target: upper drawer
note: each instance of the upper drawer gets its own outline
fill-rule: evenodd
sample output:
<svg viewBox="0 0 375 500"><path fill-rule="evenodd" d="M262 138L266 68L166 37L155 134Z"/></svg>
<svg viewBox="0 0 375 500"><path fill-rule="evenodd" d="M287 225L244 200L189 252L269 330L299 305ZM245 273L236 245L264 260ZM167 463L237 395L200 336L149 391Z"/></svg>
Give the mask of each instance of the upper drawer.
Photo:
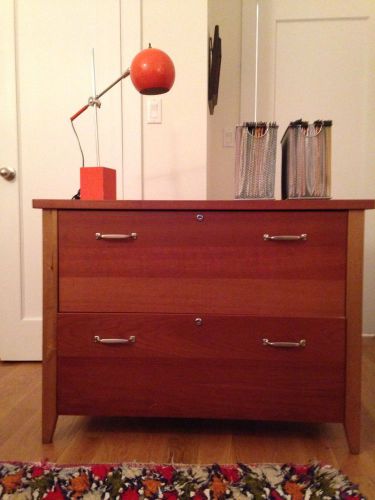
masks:
<svg viewBox="0 0 375 500"><path fill-rule="evenodd" d="M80 311L185 312L203 311L246 314L259 313L265 308L269 314L269 302L277 306L273 313L285 315L294 303L291 314L343 314L346 259L346 212L254 212L130 211L60 211L59 216L59 251L60 311ZM136 239L96 239L96 233L107 235L136 233ZM306 239L287 241L264 240L265 233L271 236L298 236L306 234ZM321 286L323 281L326 296L322 301ZM298 306L302 296L305 305Z"/></svg>

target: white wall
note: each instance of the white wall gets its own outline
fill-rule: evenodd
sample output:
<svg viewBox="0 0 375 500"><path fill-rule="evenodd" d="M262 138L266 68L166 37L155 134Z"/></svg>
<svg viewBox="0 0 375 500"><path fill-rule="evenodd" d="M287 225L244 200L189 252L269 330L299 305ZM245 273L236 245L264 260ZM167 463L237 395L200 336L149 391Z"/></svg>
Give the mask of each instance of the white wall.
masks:
<svg viewBox="0 0 375 500"><path fill-rule="evenodd" d="M143 178L145 199L206 199L207 105L207 0L190 0L186 2L173 0L143 0L142 18L143 48L149 44L168 53L174 62L176 73L175 85L170 92L161 96L162 106L162 124L146 124L146 108L149 97L143 97Z"/></svg>

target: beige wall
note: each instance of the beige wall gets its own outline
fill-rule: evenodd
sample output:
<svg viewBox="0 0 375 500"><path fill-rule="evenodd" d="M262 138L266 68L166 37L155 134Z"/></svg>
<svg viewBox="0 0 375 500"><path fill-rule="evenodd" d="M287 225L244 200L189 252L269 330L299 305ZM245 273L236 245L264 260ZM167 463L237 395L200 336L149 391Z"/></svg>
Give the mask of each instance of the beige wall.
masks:
<svg viewBox="0 0 375 500"><path fill-rule="evenodd" d="M146 110L148 98L144 98L143 117L143 178L145 199L206 199L207 111L207 0L190 0L186 2L173 0L143 0L142 18L143 46L147 47L149 42L155 47L166 51L174 61L176 72L175 84L170 93L161 96L162 108L162 124L146 124Z"/></svg>
<svg viewBox="0 0 375 500"><path fill-rule="evenodd" d="M295 110L288 112L283 122L280 117L282 113L278 108L275 116L267 116L255 102L255 18L256 0L190 0L186 2L174 0L143 0L142 20L143 46L147 46L148 42L167 51L174 60L176 68L176 83L170 94L162 95L163 119L162 125L146 124L145 111L148 99L144 99L143 122L143 194L145 199L202 199L207 197L213 199L233 199L234 159L235 148L223 146L223 130L234 130L235 125L245 120L253 120L258 107L258 120L280 119L279 140L288 121L299 117ZM344 154L346 144L337 136L341 121L328 108L323 111L324 118L334 118L334 131L333 194L334 198L375 198L375 172L372 161L361 161L361 169L353 164L353 158L338 158ZM375 213L367 212L366 217L365 274L364 281L364 333L375 333L374 297L375 293ZM214 25L219 23L222 42L222 61L218 103L213 115L209 114L207 102L207 47L208 36L213 34ZM369 103L375 100L373 82L368 82L364 96ZM303 107L303 117L315 120L314 98L309 108ZM280 198L280 159L278 159L276 182L276 197ZM368 45L359 54L368 61L374 56L367 52L373 45ZM276 46L270 42L270 32L265 29L265 38L270 44L270 50ZM366 17L359 16L361 7L357 4L354 8L361 23ZM363 158L373 156L373 148L361 153ZM350 101L345 100L340 107L342 114ZM300 9L304 6L309 10L309 2L299 2ZM275 91L277 95L282 91L279 81ZM258 101L261 102L262 85L258 90ZM260 20L260 30L264 29L262 14ZM301 18L308 14L302 10L298 13ZM262 0L260 7L271 5ZM331 46L334 41L330 39L326 42ZM347 18L354 20L355 15ZM274 90L269 95L274 96Z"/></svg>
<svg viewBox="0 0 375 500"><path fill-rule="evenodd" d="M239 1L209 0L209 25L211 34L215 23L219 24L223 43L223 55L218 105L213 116L208 116L207 178L209 198L233 198L234 149L224 148L222 141L224 128L246 120L276 120L279 125L275 188L276 199L281 197L281 150L279 142L289 122L300 117L311 120L321 117L333 120L332 197L337 198L375 198L375 146L371 137L374 118L375 83L371 69L374 60L375 20L375 2L361 1L349 4L342 1L333 3L286 0L259 0L258 68L256 65L256 44L254 38L256 31L256 0L242 0L242 58L238 59ZM375 334L374 296L375 290L375 211L368 211L366 215L365 244L363 333ZM241 100L238 120L238 75L237 66L241 63ZM258 85L257 92L255 88L256 76Z"/></svg>
<svg viewBox="0 0 375 500"><path fill-rule="evenodd" d="M13 204L21 210L8 219L21 221L20 238L22 248L9 253L22 258L22 279L15 280L22 285L23 314L30 318L38 317L41 306L40 271L29 262L40 262L40 214L31 209L30 198L67 198L75 193L79 184L80 153L70 126L69 116L85 103L91 92L90 50L95 47L97 70L97 87L100 91L126 68L134 55L149 42L170 54L176 66L176 82L171 92L162 96L163 124L147 124L145 113L141 111L141 100L145 108L148 98L141 98L127 80L104 97L99 117L102 164L118 169L118 198L176 199L233 198L234 148L223 148L223 131L246 119L253 119L254 79L250 68L254 66L254 51L248 49L254 44L254 26L242 27L242 51L249 50L241 66L241 94L239 90L240 61L236 50L240 44L240 6L253 9L257 0L125 0L96 0L87 15L87 1L68 0L61 2L17 0L16 4L17 22L9 24L16 28L17 58L18 123L20 164L14 164L19 174L14 185L3 182L2 189L19 186L20 200ZM375 85L371 79L360 94L370 105L363 107L368 125L358 137L373 148L364 148L360 159L348 154L338 162L339 151L345 151L343 141L336 137L333 144L336 165L334 175L334 197L375 197L374 143L371 138L375 96ZM364 329L365 333L375 333L374 297L375 291L375 211L366 214ZM215 23L219 24L223 43L223 53L219 100L213 116L208 115L207 95L208 37ZM86 154L86 164L96 164L92 109L75 122ZM367 63L373 62L374 44L367 43L364 50L354 52ZM359 39L374 31L368 28L357 32ZM341 110L352 101L342 99ZM364 14L358 22L368 25ZM306 0L298 4L307 6L313 4ZM368 165L364 166L363 157L369 158ZM15 259L14 267L20 264L20 259ZM123 114L120 109L121 96L123 104ZM279 80L278 93L283 89ZM248 11L242 20L250 18ZM118 18L121 6L121 25ZM327 46L333 43L327 38Z"/></svg>
<svg viewBox="0 0 375 500"><path fill-rule="evenodd" d="M207 106L208 124L207 173L207 195L209 199L230 199L234 197L234 169L235 149L234 144L235 126L239 123L240 117L241 83L241 44L242 0L208 0L208 27L209 35L213 37L215 25L219 25L219 33L222 40L222 55L219 88L218 102L214 110L214 115L210 114ZM224 146L224 133L232 134L233 142L232 146Z"/></svg>

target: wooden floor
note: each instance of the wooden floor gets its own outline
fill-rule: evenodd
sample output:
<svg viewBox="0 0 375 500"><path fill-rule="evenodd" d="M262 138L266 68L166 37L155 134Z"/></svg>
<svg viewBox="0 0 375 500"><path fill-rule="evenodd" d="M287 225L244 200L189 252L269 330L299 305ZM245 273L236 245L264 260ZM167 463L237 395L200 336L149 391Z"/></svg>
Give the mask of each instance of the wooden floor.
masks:
<svg viewBox="0 0 375 500"><path fill-rule="evenodd" d="M360 455L351 455L348 450L342 424L301 424L224 421L207 421L118 418L59 417L53 445L41 445L41 363L0 363L0 460L23 461L47 460L63 464L111 463L133 461L145 463L156 462L193 463L246 463L283 462L305 463L314 460L330 464L342 470L354 482L359 483L362 491L371 500L375 500L375 338L364 338L363 361L362 450Z"/></svg>

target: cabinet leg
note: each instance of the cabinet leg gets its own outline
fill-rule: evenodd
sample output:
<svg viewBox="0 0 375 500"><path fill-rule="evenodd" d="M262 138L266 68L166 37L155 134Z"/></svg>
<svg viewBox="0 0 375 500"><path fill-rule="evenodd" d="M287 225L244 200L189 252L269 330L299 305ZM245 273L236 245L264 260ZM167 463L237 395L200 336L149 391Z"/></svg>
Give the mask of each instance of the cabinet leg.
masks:
<svg viewBox="0 0 375 500"><path fill-rule="evenodd" d="M44 210L43 213L43 343L42 408L42 439L43 443L48 443L52 442L57 420L57 388L56 384L57 372L56 324L57 320L58 290L58 235L57 210Z"/></svg>
<svg viewBox="0 0 375 500"><path fill-rule="evenodd" d="M46 354L43 363L43 376L42 407L42 441L44 444L52 442L58 416L57 411L56 371L56 353L54 349L49 350L45 349Z"/></svg>
<svg viewBox="0 0 375 500"><path fill-rule="evenodd" d="M52 443L57 421L57 415L52 416L51 414L50 416L49 416L45 418L43 416L42 429L42 442L43 444L47 444Z"/></svg>
<svg viewBox="0 0 375 500"><path fill-rule="evenodd" d="M357 455L360 451L361 417L361 394L362 326L362 296L363 292L362 288L363 276L363 253L364 215L363 211L350 210L348 214L348 236L347 261L346 306L347 325L346 340L346 380L345 403L345 416L344 423L350 452Z"/></svg>
<svg viewBox="0 0 375 500"><path fill-rule="evenodd" d="M43 361L43 378L42 409L42 443L51 443L55 429L57 420L57 407L56 400L57 402L56 379L56 353L54 349L49 350L45 348L46 357Z"/></svg>
<svg viewBox="0 0 375 500"><path fill-rule="evenodd" d="M350 419L347 418L344 424L348 445L349 449L352 454L359 454L360 452L361 429L360 426L360 415L356 418L352 415Z"/></svg>

